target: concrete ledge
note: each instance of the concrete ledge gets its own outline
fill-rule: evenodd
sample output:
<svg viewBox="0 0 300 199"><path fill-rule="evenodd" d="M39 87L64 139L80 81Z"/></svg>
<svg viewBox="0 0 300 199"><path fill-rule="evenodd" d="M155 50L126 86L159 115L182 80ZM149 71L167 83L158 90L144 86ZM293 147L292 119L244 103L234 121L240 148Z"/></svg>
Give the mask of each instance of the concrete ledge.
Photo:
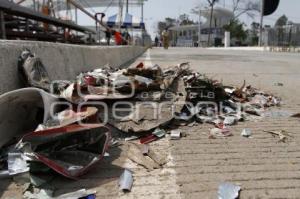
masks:
<svg viewBox="0 0 300 199"><path fill-rule="evenodd" d="M225 47L227 48L223 47L210 47L206 49L213 50L230 50L245 51L268 51L270 50L269 47Z"/></svg>
<svg viewBox="0 0 300 199"><path fill-rule="evenodd" d="M119 67L128 62L136 58L146 50L144 47L132 46L118 46L114 47L98 46L85 46L65 44L42 42L22 41L0 40L0 78L1 82L0 87L0 94L17 89L21 87L18 76L17 65L18 58L21 52L25 49L29 49L39 57L40 57L48 72L51 80L63 80L65 79L70 80L75 78L77 74L83 71L86 71L101 67L107 64L113 67Z"/></svg>
<svg viewBox="0 0 300 199"><path fill-rule="evenodd" d="M300 47L270 47L270 52L287 52L296 53L300 53Z"/></svg>
<svg viewBox="0 0 300 199"><path fill-rule="evenodd" d="M206 49L213 50L230 50L247 51L258 51L275 52L289 52L298 53L300 52L300 48L298 47L274 47L269 46L265 47L226 47L228 48L222 47L211 47Z"/></svg>

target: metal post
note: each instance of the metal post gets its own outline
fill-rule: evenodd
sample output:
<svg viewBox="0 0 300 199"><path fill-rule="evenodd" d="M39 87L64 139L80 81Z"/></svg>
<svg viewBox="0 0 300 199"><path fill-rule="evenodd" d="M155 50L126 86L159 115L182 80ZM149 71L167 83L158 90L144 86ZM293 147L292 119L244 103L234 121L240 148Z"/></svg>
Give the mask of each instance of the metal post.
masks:
<svg viewBox="0 0 300 199"><path fill-rule="evenodd" d="M35 0L33 0L33 10L36 11L36 4Z"/></svg>
<svg viewBox="0 0 300 199"><path fill-rule="evenodd" d="M67 1L66 10L66 17L68 20L71 15L70 12L71 14L71 5L69 1ZM71 19L72 21L72 18Z"/></svg>
<svg viewBox="0 0 300 199"><path fill-rule="evenodd" d="M121 32L122 21L123 15L123 5L122 0L119 0L119 32Z"/></svg>
<svg viewBox="0 0 300 199"><path fill-rule="evenodd" d="M198 29L199 27L198 32L199 30L198 35L198 47L201 47L202 46L201 41L201 8L199 8L199 25Z"/></svg>
<svg viewBox="0 0 300 199"><path fill-rule="evenodd" d="M6 34L5 25L4 12L2 11L0 11L0 19L1 33L1 37L2 39L6 39Z"/></svg>
<svg viewBox="0 0 300 199"><path fill-rule="evenodd" d="M262 46L262 39L263 25L264 10L264 8L265 0L261 0L261 13L260 26L259 41L259 46Z"/></svg>
<svg viewBox="0 0 300 199"><path fill-rule="evenodd" d="M39 12L41 8L40 2L38 0L37 3L37 10L35 11Z"/></svg>
<svg viewBox="0 0 300 199"><path fill-rule="evenodd" d="M17 2L16 3L16 4L20 4L24 2L26 0L21 0Z"/></svg>
<svg viewBox="0 0 300 199"><path fill-rule="evenodd" d="M144 3L143 0L142 0L141 7L141 21L143 24L144 20L144 5L143 7ZM145 45L144 42L145 44L144 39L144 30L142 30L142 43L143 47Z"/></svg>
<svg viewBox="0 0 300 199"><path fill-rule="evenodd" d="M99 38L99 45L101 43L99 37L101 37L99 35L99 31L98 24L97 20L95 20L96 34L96 40L98 40ZM97 19L97 15L95 15L95 19ZM97 41L96 42L97 44Z"/></svg>
<svg viewBox="0 0 300 199"><path fill-rule="evenodd" d="M29 21L30 20L26 19L26 30L28 33L29 29Z"/></svg>
<svg viewBox="0 0 300 199"><path fill-rule="evenodd" d="M92 19L97 21L101 26L108 28L109 27L104 26L104 25L101 20L100 22L98 19L96 19L94 15L90 13L79 4L75 1L73 0L67 0L67 2L72 4L73 5L88 16L92 18Z"/></svg>
<svg viewBox="0 0 300 199"><path fill-rule="evenodd" d="M95 18L96 32L96 40L100 42L98 43L101 44L101 39L100 30L100 26L97 24L99 23L98 20L99 22L98 15L101 15L101 19L100 19L102 22L103 15L102 14L104 13L97 13L95 14Z"/></svg>
<svg viewBox="0 0 300 199"><path fill-rule="evenodd" d="M141 9L141 18L142 20L140 21L144 22L144 4L142 0Z"/></svg>
<svg viewBox="0 0 300 199"><path fill-rule="evenodd" d="M214 9L214 3L212 3L211 6L210 17L209 30L208 39L208 43L207 44L209 48L210 46L211 35L212 23Z"/></svg>
<svg viewBox="0 0 300 199"><path fill-rule="evenodd" d="M75 7L75 22L78 26L78 11L77 7L73 6ZM78 36L78 31L76 31L76 35Z"/></svg>
<svg viewBox="0 0 300 199"><path fill-rule="evenodd" d="M75 8L75 21L77 25L78 23L78 10L76 6Z"/></svg>
<svg viewBox="0 0 300 199"><path fill-rule="evenodd" d="M293 25L289 24L289 35L288 42L289 48L291 46L292 38L292 29Z"/></svg>
<svg viewBox="0 0 300 199"><path fill-rule="evenodd" d="M89 43L91 46L92 42L92 37L91 33L87 34L89 35L88 40L89 38Z"/></svg>
<svg viewBox="0 0 300 199"><path fill-rule="evenodd" d="M126 0L126 12L128 15L129 11L129 0Z"/></svg>

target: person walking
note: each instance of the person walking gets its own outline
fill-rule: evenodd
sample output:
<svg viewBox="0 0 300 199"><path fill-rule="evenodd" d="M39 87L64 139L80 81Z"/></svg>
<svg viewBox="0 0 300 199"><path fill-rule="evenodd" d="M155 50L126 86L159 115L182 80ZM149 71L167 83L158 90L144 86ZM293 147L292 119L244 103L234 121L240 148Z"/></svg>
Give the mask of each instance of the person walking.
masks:
<svg viewBox="0 0 300 199"><path fill-rule="evenodd" d="M131 38L130 34L129 34L127 29L123 32L122 36L124 41L123 40L123 45L129 45L130 43Z"/></svg>
<svg viewBox="0 0 300 199"><path fill-rule="evenodd" d="M105 32L106 37L107 45L110 46L111 34L112 36L111 32L110 28L109 30L108 28Z"/></svg>
<svg viewBox="0 0 300 199"><path fill-rule="evenodd" d="M117 31L113 30L113 33L115 40L116 45L122 45L123 43L123 38L121 33Z"/></svg>
<svg viewBox="0 0 300 199"><path fill-rule="evenodd" d="M169 32L167 28L162 32L163 45L164 49L168 49L169 47Z"/></svg>
<svg viewBox="0 0 300 199"><path fill-rule="evenodd" d="M157 36L155 38L155 47L158 47L159 45L159 40Z"/></svg>
<svg viewBox="0 0 300 199"><path fill-rule="evenodd" d="M105 24L103 23L103 19L105 16L105 14L103 13L99 13L97 14L101 14L101 16L100 25L101 25L105 28L106 28L105 34L106 33L110 32L108 33L110 33L110 38L113 34L115 40L115 44L118 45L122 45L123 39L121 33L111 28ZM109 36L108 34L105 36Z"/></svg>

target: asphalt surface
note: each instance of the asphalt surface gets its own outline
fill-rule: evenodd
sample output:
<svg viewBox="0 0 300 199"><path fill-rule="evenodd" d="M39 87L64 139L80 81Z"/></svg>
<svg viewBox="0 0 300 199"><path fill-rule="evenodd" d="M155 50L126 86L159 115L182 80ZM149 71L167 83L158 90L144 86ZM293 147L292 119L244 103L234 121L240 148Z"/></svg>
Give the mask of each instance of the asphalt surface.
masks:
<svg viewBox="0 0 300 199"><path fill-rule="evenodd" d="M213 126L199 124L192 127L181 127L182 131L187 133L187 137L174 141L167 138L151 143L151 147L158 153L168 157L168 162L163 168L149 172L142 167L130 161L126 156L127 145L109 149L110 156L88 174L78 181L72 181L61 178L57 178L50 184L58 188L62 193L85 188L97 191L97 198L148 198L152 199L161 198L192 198L199 199L206 198L210 199L217 198L217 190L220 183L225 182L230 182L241 186L240 198L278 198L300 198L300 137L299 133L300 127L300 119L287 117L285 113L300 113L300 55L296 54L241 51L210 50L191 48L170 48L169 50L153 49L144 54L137 62L144 61L166 67L178 64L182 62L190 62L192 68L222 82L227 85L242 85L244 80L253 86L281 97L283 101L282 107L271 109L277 113L283 113L261 120L244 122L232 127L231 132L235 135L225 139L208 139L209 129ZM131 193L123 193L118 190L118 179L124 168L130 168L134 173L134 184ZM0 198L20 198L22 194L22 188L6 180L1 180L0 187ZM285 143L278 142L278 138L264 132L264 130L286 130L293 136ZM253 137L248 139L240 136L241 132L245 127L252 130ZM278 82L284 85L278 87Z"/></svg>

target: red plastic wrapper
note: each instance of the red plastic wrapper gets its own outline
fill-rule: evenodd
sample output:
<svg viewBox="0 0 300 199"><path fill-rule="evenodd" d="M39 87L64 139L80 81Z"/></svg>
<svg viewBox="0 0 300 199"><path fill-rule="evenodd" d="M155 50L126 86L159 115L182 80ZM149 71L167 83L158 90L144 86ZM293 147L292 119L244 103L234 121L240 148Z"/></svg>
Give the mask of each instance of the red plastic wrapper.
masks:
<svg viewBox="0 0 300 199"><path fill-rule="evenodd" d="M35 160L44 164L63 176L73 179L75 179L84 174L96 164L100 162L108 148L108 145L111 138L110 132L108 128L98 124L93 124L83 125L85 126L75 124L63 127L33 132L25 135L22 139L22 143L29 143L34 154Z"/></svg>
<svg viewBox="0 0 300 199"><path fill-rule="evenodd" d="M87 75L88 76L84 76L84 80L86 85L88 85L95 86L96 84L96 80L93 76Z"/></svg>
<svg viewBox="0 0 300 199"><path fill-rule="evenodd" d="M149 135L140 139L140 143L143 144L147 144L158 139L158 137L152 134L150 135Z"/></svg>

